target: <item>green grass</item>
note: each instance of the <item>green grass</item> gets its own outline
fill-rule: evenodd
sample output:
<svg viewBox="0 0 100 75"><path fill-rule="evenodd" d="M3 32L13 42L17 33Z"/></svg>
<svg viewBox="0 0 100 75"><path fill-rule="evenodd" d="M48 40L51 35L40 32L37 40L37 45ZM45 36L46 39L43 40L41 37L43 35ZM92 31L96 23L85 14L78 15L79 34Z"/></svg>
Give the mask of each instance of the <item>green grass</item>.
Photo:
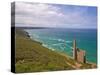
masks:
<svg viewBox="0 0 100 75"><path fill-rule="evenodd" d="M15 57L16 65L15 63L16 70L15 68L16 73L31 72L50 71L63 70L67 70L76 69L74 68L70 65L66 64L68 63L72 63L70 64L75 65L76 60L75 62L73 59L67 58L67 57L62 55L57 52L51 50L42 46L42 43L38 42L35 41L30 39L30 37L27 32L24 31L20 29L16 29L15 33L16 32L15 38L16 40L15 39L16 44L15 42L16 48L16 52L14 53L16 53ZM87 68L86 67L85 63L81 68L85 68L83 67Z"/></svg>
<svg viewBox="0 0 100 75"><path fill-rule="evenodd" d="M53 70L51 71L55 70L53 71L57 70L72 69L73 69L72 67L67 64L66 63L67 60L66 57L63 56L59 54L58 53L48 49L48 48L43 47L41 44L41 43L34 41L29 38L30 37L26 35L24 31L18 30L16 30L16 37L15 35L16 41L16 57L15 55L16 59L16 72L29 72L44 71L49 71ZM23 33L25 34L22 34Z"/></svg>

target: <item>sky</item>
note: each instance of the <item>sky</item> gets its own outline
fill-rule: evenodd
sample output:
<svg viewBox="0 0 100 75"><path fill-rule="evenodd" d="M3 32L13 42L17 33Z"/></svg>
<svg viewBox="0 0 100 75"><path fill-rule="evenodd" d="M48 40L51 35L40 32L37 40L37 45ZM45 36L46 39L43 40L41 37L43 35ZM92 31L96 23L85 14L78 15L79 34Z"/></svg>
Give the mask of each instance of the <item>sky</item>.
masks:
<svg viewBox="0 0 100 75"><path fill-rule="evenodd" d="M97 26L97 9L96 7L88 6L82 6L70 5L54 4L49 4L37 3L21 2L16 2L15 5L15 26L20 27L51 27L66 28L96 28Z"/></svg>

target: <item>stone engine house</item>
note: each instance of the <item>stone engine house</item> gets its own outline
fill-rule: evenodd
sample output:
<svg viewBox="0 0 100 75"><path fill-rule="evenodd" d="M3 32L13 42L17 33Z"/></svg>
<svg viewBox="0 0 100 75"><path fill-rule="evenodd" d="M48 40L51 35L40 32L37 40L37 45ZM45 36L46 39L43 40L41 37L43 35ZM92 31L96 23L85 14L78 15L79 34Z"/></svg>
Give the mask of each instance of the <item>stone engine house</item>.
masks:
<svg viewBox="0 0 100 75"><path fill-rule="evenodd" d="M76 44L76 40L74 40L73 43L73 59L77 61L82 63L86 63L86 52L85 51L78 48L77 48Z"/></svg>

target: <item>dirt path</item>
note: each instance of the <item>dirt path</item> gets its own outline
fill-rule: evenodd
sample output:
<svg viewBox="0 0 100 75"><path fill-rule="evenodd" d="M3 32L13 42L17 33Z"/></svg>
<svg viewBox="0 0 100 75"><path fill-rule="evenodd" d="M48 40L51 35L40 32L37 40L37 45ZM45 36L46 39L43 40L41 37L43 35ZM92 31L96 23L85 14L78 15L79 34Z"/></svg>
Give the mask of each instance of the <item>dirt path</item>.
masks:
<svg viewBox="0 0 100 75"><path fill-rule="evenodd" d="M76 69L81 69L79 68L83 65L76 62L75 65L72 64L68 62L65 63L71 66Z"/></svg>

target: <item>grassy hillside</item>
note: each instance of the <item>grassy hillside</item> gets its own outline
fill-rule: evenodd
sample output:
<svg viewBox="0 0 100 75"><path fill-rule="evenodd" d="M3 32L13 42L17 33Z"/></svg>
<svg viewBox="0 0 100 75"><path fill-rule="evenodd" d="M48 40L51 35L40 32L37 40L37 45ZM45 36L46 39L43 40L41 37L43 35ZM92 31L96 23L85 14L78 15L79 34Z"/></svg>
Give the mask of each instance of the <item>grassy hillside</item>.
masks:
<svg viewBox="0 0 100 75"><path fill-rule="evenodd" d="M83 64L80 63L81 66L79 67L78 68L76 64L77 62L64 55L54 51L50 50L49 49L44 47L41 44L43 43L37 42L35 41L30 39L30 37L27 32L24 31L20 29L16 29L15 41L16 43L15 42L16 46L16 57L15 55L16 63L16 71L17 73L28 72L32 72L47 71L63 70L66 70L74 69L83 68L91 68L91 64ZM86 66L88 65L88 67Z"/></svg>

